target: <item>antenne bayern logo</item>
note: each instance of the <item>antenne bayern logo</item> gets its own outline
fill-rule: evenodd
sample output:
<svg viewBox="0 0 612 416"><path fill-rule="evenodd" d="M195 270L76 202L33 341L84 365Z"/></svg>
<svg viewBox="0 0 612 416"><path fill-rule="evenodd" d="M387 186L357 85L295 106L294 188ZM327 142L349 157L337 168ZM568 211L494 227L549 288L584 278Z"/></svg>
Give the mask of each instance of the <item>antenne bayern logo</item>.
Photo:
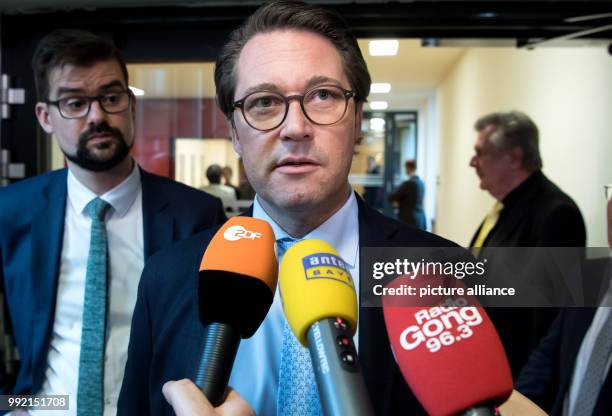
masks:
<svg viewBox="0 0 612 416"><path fill-rule="evenodd" d="M262 234L257 232L246 230L243 226L237 225L233 226L227 228L223 234L225 239L229 241L236 241L242 239L241 238L254 240L258 238L261 238Z"/></svg>
<svg viewBox="0 0 612 416"><path fill-rule="evenodd" d="M315 279L331 279L339 281L348 285L354 288L354 285L346 263L341 258L330 253L315 253L302 258L302 264L304 268L305 276L306 280Z"/></svg>

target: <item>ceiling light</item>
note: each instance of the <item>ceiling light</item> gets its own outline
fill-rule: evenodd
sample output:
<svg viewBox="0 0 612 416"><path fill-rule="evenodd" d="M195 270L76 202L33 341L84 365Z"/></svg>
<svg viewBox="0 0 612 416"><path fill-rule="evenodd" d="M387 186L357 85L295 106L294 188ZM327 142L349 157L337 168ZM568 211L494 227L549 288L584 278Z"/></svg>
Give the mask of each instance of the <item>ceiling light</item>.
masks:
<svg viewBox="0 0 612 416"><path fill-rule="evenodd" d="M399 40L373 40L369 42L369 54L372 56L392 56L397 55L399 46Z"/></svg>
<svg viewBox="0 0 612 416"><path fill-rule="evenodd" d="M388 102L386 101L373 101L369 103L369 108L373 110L384 110L388 108Z"/></svg>
<svg viewBox="0 0 612 416"><path fill-rule="evenodd" d="M375 131L380 132L384 131L385 125L385 120L382 118L374 118L370 119L370 127L372 131Z"/></svg>
<svg viewBox="0 0 612 416"><path fill-rule="evenodd" d="M135 96L141 96L145 95L145 91L136 87L130 86L129 87L129 88Z"/></svg>
<svg viewBox="0 0 612 416"><path fill-rule="evenodd" d="M371 86L370 92L373 93L389 93L391 89L391 84L389 83L372 83Z"/></svg>

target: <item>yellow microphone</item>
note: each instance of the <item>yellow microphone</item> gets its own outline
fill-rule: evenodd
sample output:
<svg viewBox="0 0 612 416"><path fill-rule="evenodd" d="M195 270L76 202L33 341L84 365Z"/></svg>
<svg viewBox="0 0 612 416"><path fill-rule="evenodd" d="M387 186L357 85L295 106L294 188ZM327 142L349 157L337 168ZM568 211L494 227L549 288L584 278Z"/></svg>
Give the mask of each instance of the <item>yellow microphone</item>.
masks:
<svg viewBox="0 0 612 416"><path fill-rule="evenodd" d="M309 349L323 411L325 416L339 416L344 415L365 416L374 414L359 366L353 339L357 326L358 308L354 283L347 264L333 247L324 241L312 239L300 241L289 248L283 257L279 272L279 284L284 312L290 327L300 343Z"/></svg>

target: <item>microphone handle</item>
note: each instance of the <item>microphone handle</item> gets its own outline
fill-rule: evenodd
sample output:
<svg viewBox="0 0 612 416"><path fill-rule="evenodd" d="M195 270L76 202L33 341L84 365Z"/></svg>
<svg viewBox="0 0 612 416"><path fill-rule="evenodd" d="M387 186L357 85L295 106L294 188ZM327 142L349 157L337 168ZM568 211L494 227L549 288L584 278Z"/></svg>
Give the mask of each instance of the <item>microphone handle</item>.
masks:
<svg viewBox="0 0 612 416"><path fill-rule="evenodd" d="M498 415L498 413L490 407L483 405L479 406L478 406L470 408L464 411L461 415L462 416L494 416Z"/></svg>
<svg viewBox="0 0 612 416"><path fill-rule="evenodd" d="M239 331L226 324L217 322L213 322L205 326L204 343L202 349L200 364L196 374L195 383L213 406L216 407L222 403L224 395L241 338Z"/></svg>
<svg viewBox="0 0 612 416"><path fill-rule="evenodd" d="M374 412L361 373L351 332L346 321L340 318L328 318L314 323L307 332L307 340L324 416L373 416Z"/></svg>

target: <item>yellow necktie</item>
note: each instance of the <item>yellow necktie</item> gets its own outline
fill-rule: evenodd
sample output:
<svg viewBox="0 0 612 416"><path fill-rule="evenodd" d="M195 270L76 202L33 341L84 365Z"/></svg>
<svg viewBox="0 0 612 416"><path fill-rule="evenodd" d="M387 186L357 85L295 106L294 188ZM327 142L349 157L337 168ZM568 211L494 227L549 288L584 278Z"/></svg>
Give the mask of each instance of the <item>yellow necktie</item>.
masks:
<svg viewBox="0 0 612 416"><path fill-rule="evenodd" d="M473 245L473 252L475 256L477 256L486 238L495 225L499 217L500 212L503 208L503 203L497 201L494 205L492 209L487 215L480 230L478 235Z"/></svg>

